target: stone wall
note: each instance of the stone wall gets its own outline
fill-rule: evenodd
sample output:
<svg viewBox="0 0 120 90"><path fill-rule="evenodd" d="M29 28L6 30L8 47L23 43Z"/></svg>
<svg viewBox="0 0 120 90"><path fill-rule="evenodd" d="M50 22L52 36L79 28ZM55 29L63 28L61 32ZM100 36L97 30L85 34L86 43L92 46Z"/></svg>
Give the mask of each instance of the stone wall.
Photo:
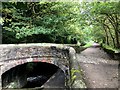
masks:
<svg viewBox="0 0 120 90"><path fill-rule="evenodd" d="M67 70L68 74L70 72L69 69L69 62L70 64L69 59L70 59L69 54L69 49L70 47L62 45L54 44L19 44L17 45L12 44L8 45L0 45L1 49L0 47L0 68L1 70L0 75L1 75L12 68L18 65L19 65L29 62L45 62L53 64L57 66L63 70L65 73ZM1 77L0 79L1 81Z"/></svg>
<svg viewBox="0 0 120 90"><path fill-rule="evenodd" d="M67 66L69 63L69 52L68 48L70 47L65 47L61 45L56 45L50 44L46 45L42 44L38 45L32 44L34 45L27 44L29 45L25 44L20 44L22 45L17 45L11 46L13 45L7 46L7 45L2 47L0 50L1 54L0 55L0 63L4 65L2 65L3 69L2 67L2 73L3 73L7 70L8 70L13 67L17 65L18 65L28 62L45 62L54 64L61 68L63 68L62 65Z"/></svg>
<svg viewBox="0 0 120 90"><path fill-rule="evenodd" d="M76 51L71 47L65 45L59 44L53 44L39 43L35 44L14 44L4 45L0 45L1 49L0 47L0 76L7 71L12 68L18 65L19 65L29 62L45 62L56 65L57 66L63 70L66 76L67 81L66 84L71 87L80 88L79 84L82 83L77 81L81 81L80 78L79 78L76 78L74 82L76 83L75 81L79 82L78 83L76 87L73 82L72 85L70 81L74 81L70 78L72 78L71 74L71 72L72 74L71 69L77 69L78 71L78 68L76 68L76 64L74 63L77 63L75 53L76 55ZM1 86L1 76L0 78L0 88ZM80 77L79 76L78 72L76 75L78 74L78 77Z"/></svg>

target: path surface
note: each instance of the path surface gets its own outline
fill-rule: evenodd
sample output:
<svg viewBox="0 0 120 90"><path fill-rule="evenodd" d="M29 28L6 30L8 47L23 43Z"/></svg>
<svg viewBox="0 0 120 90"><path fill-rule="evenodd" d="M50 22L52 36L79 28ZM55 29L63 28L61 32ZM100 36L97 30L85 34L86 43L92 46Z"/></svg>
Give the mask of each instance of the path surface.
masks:
<svg viewBox="0 0 120 90"><path fill-rule="evenodd" d="M83 71L85 77L85 81L88 88L118 88L119 83L118 82L118 66L119 62L114 60L111 60L105 52L98 47L97 48L93 47L92 47L90 48L89 48L83 51L79 54L77 54L77 58L79 59L77 59Z"/></svg>

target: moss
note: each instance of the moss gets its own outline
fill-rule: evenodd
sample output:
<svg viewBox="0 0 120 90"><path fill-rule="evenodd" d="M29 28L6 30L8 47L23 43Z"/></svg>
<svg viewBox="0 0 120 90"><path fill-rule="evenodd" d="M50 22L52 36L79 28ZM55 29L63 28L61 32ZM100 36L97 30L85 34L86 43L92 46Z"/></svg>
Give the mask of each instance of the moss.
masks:
<svg viewBox="0 0 120 90"><path fill-rule="evenodd" d="M94 42L89 42L82 47L86 48L91 47L92 46Z"/></svg>
<svg viewBox="0 0 120 90"><path fill-rule="evenodd" d="M83 79L83 73L81 69L80 70L80 66L79 69L76 69L72 68L71 71L71 80L69 82L70 86L74 87L75 88L79 87L82 88L87 88L87 87Z"/></svg>
<svg viewBox="0 0 120 90"><path fill-rule="evenodd" d="M107 45L104 45L103 43L102 47L103 49L110 57L111 58L115 60L120 60L120 49L118 49L111 47Z"/></svg>
<svg viewBox="0 0 120 90"><path fill-rule="evenodd" d="M120 49L116 48L114 48L110 46L103 44L102 43L102 47L109 50L113 51L115 53L120 53Z"/></svg>

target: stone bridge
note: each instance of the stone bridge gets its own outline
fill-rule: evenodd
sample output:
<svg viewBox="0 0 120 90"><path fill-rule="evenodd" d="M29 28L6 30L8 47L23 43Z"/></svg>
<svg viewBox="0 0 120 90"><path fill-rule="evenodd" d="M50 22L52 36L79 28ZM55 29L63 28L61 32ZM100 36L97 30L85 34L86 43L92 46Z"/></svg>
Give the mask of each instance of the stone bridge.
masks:
<svg viewBox="0 0 120 90"><path fill-rule="evenodd" d="M29 62L40 62L45 63L52 64L58 67L63 71L66 76L66 81L68 80L67 84L72 85L70 84L71 74L71 69L76 69L76 66L74 65L75 59L76 61L75 50L73 48L65 45L57 44L51 44L41 43L43 44L37 43L39 44L14 44L4 45L0 45L0 87L2 88L3 85L1 85L6 82L4 80L2 84L2 76L2 75L11 69L17 66L22 65ZM20 77L20 80L18 76L18 79L20 83L21 79ZM78 85L77 88L79 87ZM79 83L78 81L77 83ZM79 82L79 79L78 80Z"/></svg>

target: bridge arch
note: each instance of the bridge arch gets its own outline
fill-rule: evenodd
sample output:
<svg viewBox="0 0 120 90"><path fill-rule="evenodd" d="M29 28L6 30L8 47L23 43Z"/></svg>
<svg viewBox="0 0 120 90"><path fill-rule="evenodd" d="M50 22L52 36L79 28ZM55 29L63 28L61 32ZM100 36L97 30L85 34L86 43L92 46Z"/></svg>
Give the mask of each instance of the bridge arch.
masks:
<svg viewBox="0 0 120 90"><path fill-rule="evenodd" d="M16 44L5 45L1 45L1 49L0 50L2 51L0 55L0 76L9 70L15 67L23 64L32 62L36 63L41 62L52 64L58 67L66 74L66 73L68 74L67 78L71 79L70 75L71 71L70 73L71 68L74 68L74 65L72 64L75 60L76 59L75 56L75 50L72 48L68 46L56 44L47 44L41 43L43 44L22 44L14 45ZM0 79L0 86L1 88L1 84L2 80L1 82L1 76Z"/></svg>
<svg viewBox="0 0 120 90"><path fill-rule="evenodd" d="M2 74L2 87L5 88L30 88L39 87L41 86L51 78L49 77L51 77L59 70L61 70L63 72L62 75L63 73L62 80L63 78L62 82L64 87L65 83L65 73L57 66L53 64L44 62L26 62L28 63L21 64L14 67L8 70ZM59 76L61 74L60 72Z"/></svg>
<svg viewBox="0 0 120 90"><path fill-rule="evenodd" d="M34 63L38 63L40 62L43 63L41 62L45 63L52 64L58 67L64 71L65 73L66 69L67 71L69 67L68 66L61 63L62 62L51 61L49 56L49 58L41 57L42 58L36 57L34 57L36 58L27 58L14 60L6 61L5 60L4 65L0 66L2 67L1 73L2 71L1 75L2 74L11 69L19 65L21 65L27 63L31 63L29 62ZM52 59L52 58L51 57L51 59ZM56 59L57 61L57 58Z"/></svg>

